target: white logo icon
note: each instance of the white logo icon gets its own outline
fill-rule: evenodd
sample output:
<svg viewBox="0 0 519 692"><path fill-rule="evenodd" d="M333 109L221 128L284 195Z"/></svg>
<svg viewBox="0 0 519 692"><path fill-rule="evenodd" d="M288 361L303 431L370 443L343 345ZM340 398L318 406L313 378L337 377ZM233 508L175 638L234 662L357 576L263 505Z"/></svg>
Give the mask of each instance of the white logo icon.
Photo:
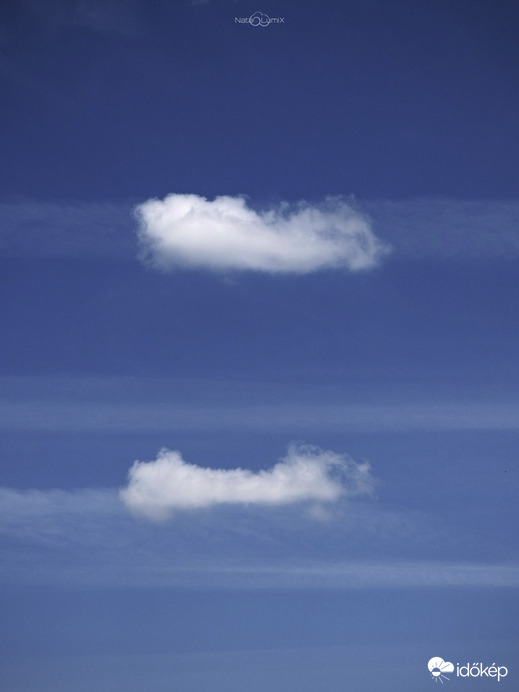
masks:
<svg viewBox="0 0 519 692"><path fill-rule="evenodd" d="M443 685L443 679L450 679L443 673L451 673L454 671L454 667L453 663L444 661L441 657L434 657L429 660L427 665L430 672L435 682L440 681Z"/></svg>
<svg viewBox="0 0 519 692"><path fill-rule="evenodd" d="M269 25L271 20L269 16L258 11L249 17L249 23L254 26L261 26L265 27Z"/></svg>

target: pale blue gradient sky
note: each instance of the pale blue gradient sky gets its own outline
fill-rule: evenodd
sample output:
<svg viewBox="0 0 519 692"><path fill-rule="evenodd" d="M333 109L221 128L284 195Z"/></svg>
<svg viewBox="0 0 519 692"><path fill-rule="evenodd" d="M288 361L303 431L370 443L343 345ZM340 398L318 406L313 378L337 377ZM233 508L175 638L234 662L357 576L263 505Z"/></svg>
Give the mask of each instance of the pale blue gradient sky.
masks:
<svg viewBox="0 0 519 692"><path fill-rule="evenodd" d="M1 168L0 209L0 554L0 687L8 692L235 691L430 690L433 683L425 665L431 656L505 665L511 670L499 689L517 690L519 367L519 200L517 194L519 98L519 8L508 1L292 2L188 2L10 0L0 10ZM281 203L320 205L327 196L341 196L391 250L372 268L358 272L336 269L297 275L179 269L159 273L141 260L134 206L168 194L245 195L250 210L277 209ZM310 502L276 506L236 505L178 512L171 521L157 524L133 517L117 497L135 460L153 461L162 447L180 451L188 463L211 468L270 469L296 441L370 462L375 493L317 506ZM264 28L234 23L258 10L286 21ZM493 690L493 680L450 680L451 685Z"/></svg>

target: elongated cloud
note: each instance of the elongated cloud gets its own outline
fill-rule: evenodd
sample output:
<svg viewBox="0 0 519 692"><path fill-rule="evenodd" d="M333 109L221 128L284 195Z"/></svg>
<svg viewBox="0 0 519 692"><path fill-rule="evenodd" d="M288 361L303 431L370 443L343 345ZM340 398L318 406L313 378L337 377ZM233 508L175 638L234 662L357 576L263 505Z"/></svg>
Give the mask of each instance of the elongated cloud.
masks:
<svg viewBox="0 0 519 692"><path fill-rule="evenodd" d="M151 199L136 207L136 215L139 222L139 235L143 250L143 256L155 266L164 270L179 266L208 269L213 271L248 270L272 273L307 273L329 268L345 268L352 271L372 268L388 250L376 237L365 219L339 198L329 198L319 207L300 202L294 209L285 203L278 208L257 212L247 206L246 200L241 197L219 196L213 202L194 194L171 194L163 200Z"/></svg>
<svg viewBox="0 0 519 692"><path fill-rule="evenodd" d="M306 501L333 502L344 496L369 493L374 488L368 463L359 464L346 456L308 446L290 446L286 457L272 468L255 473L245 469L220 469L204 468L185 462L178 451L161 450L157 459L151 462L135 462L129 472L129 485L119 492L121 499L132 513L157 521L165 520L177 511L199 509L221 504L283 505Z"/></svg>
<svg viewBox="0 0 519 692"><path fill-rule="evenodd" d="M251 512L236 504L217 516L203 514L194 523L187 514L179 515L170 532L151 525L145 532L131 520L112 488L25 490L0 487L0 585L44 584L82 587L267 588L337 588L470 587L517 588L519 584L519 563L499 560L501 546L496 549L491 537L482 535L477 547L479 554L485 554L485 562L474 553L472 561L459 562L458 555L471 540L473 528L461 523L454 532L451 524L439 522L432 515L389 510L362 503L345 513L336 512L330 522L316 522L305 512L276 511L268 507ZM435 546L439 548L431 560L431 548Z"/></svg>

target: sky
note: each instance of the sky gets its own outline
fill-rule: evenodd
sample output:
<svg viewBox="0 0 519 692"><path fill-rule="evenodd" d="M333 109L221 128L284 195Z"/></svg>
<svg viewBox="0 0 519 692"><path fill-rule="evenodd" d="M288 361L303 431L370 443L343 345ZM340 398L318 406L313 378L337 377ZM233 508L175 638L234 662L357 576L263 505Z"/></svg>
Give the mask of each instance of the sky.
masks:
<svg viewBox="0 0 519 692"><path fill-rule="evenodd" d="M265 0L6 0L0 10L0 325L0 690L7 692L260 692L430 691L437 682L462 690L516 690L519 671L518 451L519 447L519 180L519 5L512 0Z"/></svg>

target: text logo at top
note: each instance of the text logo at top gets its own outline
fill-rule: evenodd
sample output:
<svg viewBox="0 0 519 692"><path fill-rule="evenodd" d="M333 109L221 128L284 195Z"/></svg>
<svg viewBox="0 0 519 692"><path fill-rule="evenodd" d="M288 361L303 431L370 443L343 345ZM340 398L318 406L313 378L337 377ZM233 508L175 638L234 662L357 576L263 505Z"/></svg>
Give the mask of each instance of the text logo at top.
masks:
<svg viewBox="0 0 519 692"><path fill-rule="evenodd" d="M266 27L272 24L282 24L286 21L284 17L271 17L261 12L257 11L249 17L235 17L235 23L248 24L256 27L260 26L262 27Z"/></svg>

